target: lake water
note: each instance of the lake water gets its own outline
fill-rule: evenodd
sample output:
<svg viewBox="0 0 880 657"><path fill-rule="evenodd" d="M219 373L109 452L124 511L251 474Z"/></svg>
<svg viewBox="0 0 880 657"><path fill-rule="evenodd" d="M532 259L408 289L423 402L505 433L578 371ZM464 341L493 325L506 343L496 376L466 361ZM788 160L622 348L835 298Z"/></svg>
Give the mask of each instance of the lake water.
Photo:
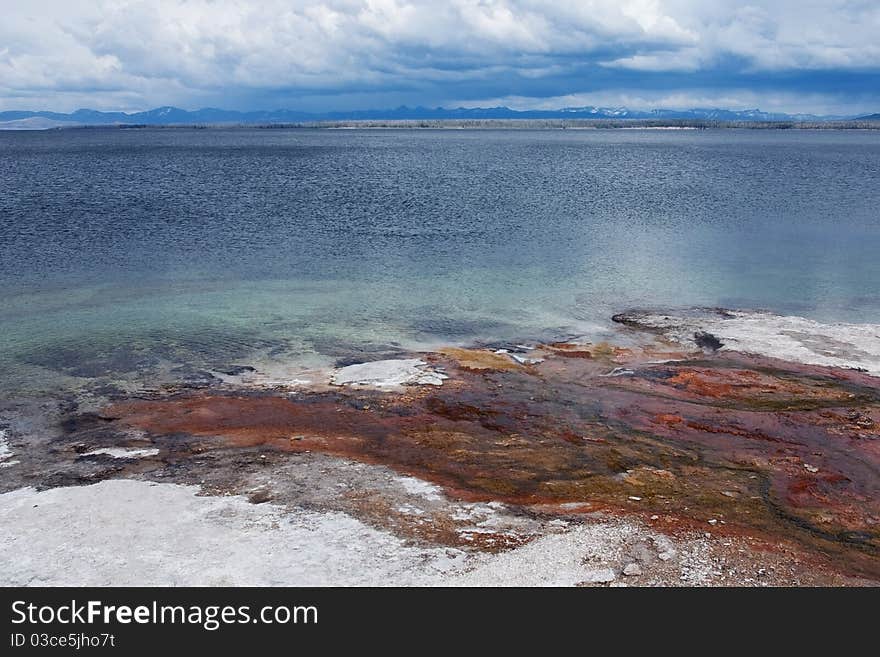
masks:
<svg viewBox="0 0 880 657"><path fill-rule="evenodd" d="M634 307L718 306L762 309L823 320L880 323L880 131L724 130L396 130L92 129L0 134L0 361L6 390L42 389L109 374L143 375L161 367L181 373L259 359L317 361L441 343L523 339L576 334L607 336L612 313Z"/></svg>

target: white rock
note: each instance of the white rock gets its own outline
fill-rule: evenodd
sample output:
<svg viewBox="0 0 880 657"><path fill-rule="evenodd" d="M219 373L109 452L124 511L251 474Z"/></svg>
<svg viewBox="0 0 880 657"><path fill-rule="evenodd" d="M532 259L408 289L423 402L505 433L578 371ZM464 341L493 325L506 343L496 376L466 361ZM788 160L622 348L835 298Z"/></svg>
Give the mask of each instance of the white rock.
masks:
<svg viewBox="0 0 880 657"><path fill-rule="evenodd" d="M440 386L447 377L448 376L435 372L428 372L416 378L413 382L418 385L429 385Z"/></svg>
<svg viewBox="0 0 880 657"><path fill-rule="evenodd" d="M526 365L539 364L545 360L541 358L533 358L525 357L512 353L507 354L514 360L520 364Z"/></svg>
<svg viewBox="0 0 880 657"><path fill-rule="evenodd" d="M765 312L729 311L714 309L693 309L667 314L646 312L626 313L622 316L631 323L647 329L661 332L665 337L691 348L696 347L695 335L701 333L711 334L723 343L722 350L733 350L810 364L863 369L875 376L880 375L880 324L823 323L797 316L781 316Z"/></svg>
<svg viewBox="0 0 880 657"><path fill-rule="evenodd" d="M82 454L82 456L105 455L115 458L141 458L154 456L158 455L160 450L157 448L131 449L123 448L99 448Z"/></svg>
<svg viewBox="0 0 880 657"><path fill-rule="evenodd" d="M0 430L0 467L9 467L20 462L16 460L12 460L13 453L9 445L7 437L7 430Z"/></svg>
<svg viewBox="0 0 880 657"><path fill-rule="evenodd" d="M5 529L0 536L0 553L17 556L4 560L0 581L3 586L44 585L92 586L233 586L422 585L443 581L443 576L462 570L467 555L451 548L413 548L391 534L370 527L343 513L296 510L290 513L270 502L254 506L243 496L216 497L199 495L199 487L126 480L107 480L95 485L37 491L25 488L0 495L0 521ZM258 553L272 558L253 558Z"/></svg>
<svg viewBox="0 0 880 657"><path fill-rule="evenodd" d="M662 561L667 561L677 556L677 551L674 545L670 539L663 535L655 535L650 538L658 551L658 558Z"/></svg>
<svg viewBox="0 0 880 657"><path fill-rule="evenodd" d="M242 496L204 496L198 487L127 480L107 480L94 485L57 488L40 492L27 488L0 494L0 553L11 556L0 570L0 585L133 586L384 586L448 585L472 586L572 586L584 580L584 554L615 554L638 535L640 527L617 521L601 521L541 536L517 548L496 554L445 547L421 547L341 513L288 509L269 502L255 505ZM593 583L608 583L614 579L613 569L592 569ZM266 559L254 559L255 554L272 555Z"/></svg>
<svg viewBox="0 0 880 657"><path fill-rule="evenodd" d="M624 567L623 572L624 576L638 576L642 574L642 570L640 566L636 563L630 563Z"/></svg>
<svg viewBox="0 0 880 657"><path fill-rule="evenodd" d="M377 387L395 387L405 385L442 385L447 376L435 370L427 368L427 363L418 359L401 359L397 360L382 360L352 365L336 369L331 376L331 384L340 386L347 385L355 385Z"/></svg>
<svg viewBox="0 0 880 657"><path fill-rule="evenodd" d="M8 443L6 430L0 430L0 461L6 460L12 457L13 453L10 448Z"/></svg>
<svg viewBox="0 0 880 657"><path fill-rule="evenodd" d="M443 493L440 487L415 477L399 476L394 479L402 485L406 492L412 495L418 496L430 501L439 501L443 499Z"/></svg>

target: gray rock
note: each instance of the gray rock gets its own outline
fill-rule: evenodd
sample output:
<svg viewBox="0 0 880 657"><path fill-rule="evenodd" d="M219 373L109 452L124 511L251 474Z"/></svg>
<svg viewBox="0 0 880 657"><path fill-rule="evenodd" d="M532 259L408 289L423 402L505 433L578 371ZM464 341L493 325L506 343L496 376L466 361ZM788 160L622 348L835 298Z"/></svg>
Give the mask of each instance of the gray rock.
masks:
<svg viewBox="0 0 880 657"><path fill-rule="evenodd" d="M638 563L630 563L624 567L623 572L624 576L638 576L642 574L642 570Z"/></svg>

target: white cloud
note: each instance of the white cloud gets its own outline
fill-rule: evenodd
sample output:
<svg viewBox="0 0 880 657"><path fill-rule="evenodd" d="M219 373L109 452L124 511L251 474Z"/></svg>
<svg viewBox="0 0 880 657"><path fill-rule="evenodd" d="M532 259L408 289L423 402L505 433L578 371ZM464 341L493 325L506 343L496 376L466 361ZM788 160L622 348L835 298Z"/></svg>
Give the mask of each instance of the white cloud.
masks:
<svg viewBox="0 0 880 657"><path fill-rule="evenodd" d="M611 68L615 67L641 71L658 72L680 72L695 71L699 70L702 64L699 50L691 47L670 52L663 52L652 54L638 54L599 63L603 66Z"/></svg>
<svg viewBox="0 0 880 657"><path fill-rule="evenodd" d="M838 0L755 0L746 6L715 0L361 0L1 0L4 12L0 28L0 106L42 105L68 110L75 104L110 107L142 107L173 102L188 106L283 90L289 95L382 92L512 75L527 79L558 77L585 65L641 73L699 71L735 57L745 71L880 69L880 3Z"/></svg>

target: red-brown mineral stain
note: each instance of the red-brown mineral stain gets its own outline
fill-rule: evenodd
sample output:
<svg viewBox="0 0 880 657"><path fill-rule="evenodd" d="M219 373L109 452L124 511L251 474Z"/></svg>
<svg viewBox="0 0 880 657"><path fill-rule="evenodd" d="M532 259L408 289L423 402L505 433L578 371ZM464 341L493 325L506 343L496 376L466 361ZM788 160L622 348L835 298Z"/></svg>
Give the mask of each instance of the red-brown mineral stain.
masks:
<svg viewBox="0 0 880 657"><path fill-rule="evenodd" d="M116 404L106 412L123 424L157 434L182 434L200 437L207 447L263 446L290 451L314 450L386 465L444 486L460 498L536 506L566 503L589 509L632 509L631 497L639 497L638 512L668 514L696 523L721 517L732 532L745 529L800 542L808 548L832 555L844 568L880 577L880 436L874 419L880 411L880 382L863 374L726 354L700 360L658 364L627 362L633 374L609 377L601 359L630 359L632 354L605 349L595 358L584 355L586 348L568 349L555 345L545 350L546 363L524 368L487 354L452 349L437 358L446 365L455 384L407 394L344 390L284 397L267 394L197 394Z"/></svg>

